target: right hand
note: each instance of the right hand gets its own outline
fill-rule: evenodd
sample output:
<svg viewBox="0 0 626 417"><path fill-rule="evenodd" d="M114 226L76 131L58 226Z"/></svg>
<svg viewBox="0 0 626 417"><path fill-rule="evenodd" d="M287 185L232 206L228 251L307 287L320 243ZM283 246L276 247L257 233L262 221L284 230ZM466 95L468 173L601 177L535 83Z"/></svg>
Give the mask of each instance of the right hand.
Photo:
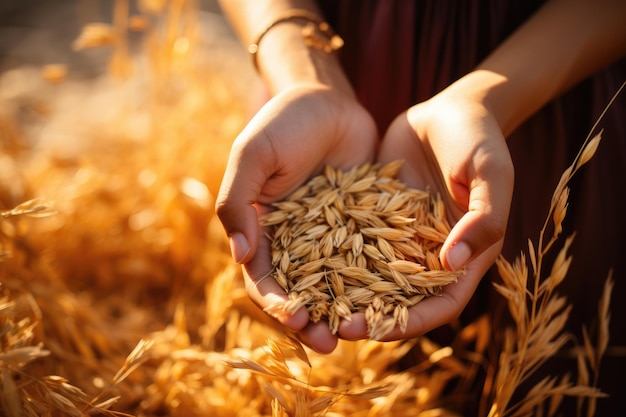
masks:
<svg viewBox="0 0 626 417"><path fill-rule="evenodd" d="M236 262L242 264L247 293L254 303L263 309L280 300L287 300L287 293L268 275L272 271L270 245L259 224L259 215L271 209L271 203L282 200L312 176L321 173L325 165L345 169L374 160L379 135L373 119L354 97L319 84L303 84L282 91L267 102L234 141L216 203L216 211L229 237L232 255ZM335 349L337 340L325 322L311 323L304 307L292 315L279 315L275 317L281 324L296 332L303 342L318 352L328 353Z"/></svg>

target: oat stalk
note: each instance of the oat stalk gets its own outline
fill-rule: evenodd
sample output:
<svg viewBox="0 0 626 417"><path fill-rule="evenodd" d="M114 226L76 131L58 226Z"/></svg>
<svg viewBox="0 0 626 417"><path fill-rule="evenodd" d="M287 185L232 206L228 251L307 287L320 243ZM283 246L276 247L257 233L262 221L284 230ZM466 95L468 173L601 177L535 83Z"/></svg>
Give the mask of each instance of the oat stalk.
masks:
<svg viewBox="0 0 626 417"><path fill-rule="evenodd" d="M569 195L569 182L582 166L594 156L601 139L601 132L592 137L593 132L611 104L624 87L625 82L613 97L594 125L573 162L563 173L552 197L548 213L536 245L529 238L528 253L532 269L529 273L524 252L512 264L500 257L496 262L503 284L495 284L497 291L507 299L509 310L517 329L506 329L495 385L495 396L489 413L489 417L521 416L532 415L547 399L552 398L550 413L554 413L561 397L568 395L591 399L590 410L595 404L595 399L604 395L599 390L585 383L573 384L567 375L559 381L554 378L546 378L528 392L523 400L515 404L509 404L516 390L548 360L566 344L570 336L562 332L572 307L567 305L565 298L557 295L555 290L565 278L572 259L568 252L575 235L567 237L553 264L548 277L543 276L545 257L557 241L562 231L562 223L566 215ZM596 354L587 354L592 365L598 363L607 342L603 339ZM608 309L607 295L600 307L605 316ZM607 338L608 332L607 326L601 333ZM527 284L530 278L530 290Z"/></svg>
<svg viewBox="0 0 626 417"><path fill-rule="evenodd" d="M124 380L134 371L145 362L148 358L147 354L153 345L154 341L142 338L128 356L120 369L116 373L113 378L109 381L108 385L99 392L89 403L89 405L84 407L82 411L85 413L88 407L98 407L98 403L103 404L101 400L111 389L111 388L120 383ZM103 403L115 402L117 398L111 398Z"/></svg>

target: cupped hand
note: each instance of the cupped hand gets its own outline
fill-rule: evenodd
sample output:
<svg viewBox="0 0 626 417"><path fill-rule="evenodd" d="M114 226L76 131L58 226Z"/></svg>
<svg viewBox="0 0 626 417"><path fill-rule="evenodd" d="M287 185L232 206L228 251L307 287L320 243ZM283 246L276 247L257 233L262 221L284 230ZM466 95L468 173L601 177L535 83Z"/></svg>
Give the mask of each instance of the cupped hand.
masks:
<svg viewBox="0 0 626 417"><path fill-rule="evenodd" d="M430 297L410 308L408 326L404 333L398 327L385 336L384 340L406 339L418 336L450 322L460 315L472 296L481 279L500 253L506 228L513 188L513 166L503 134L491 111L479 101L446 90L431 99L412 107L394 121L384 136L378 158L383 164L400 158L405 161L398 176L411 187L428 190L442 197L452 229L439 254L445 268L451 270L466 269L456 283L446 286L441 296ZM341 322L339 336L347 339L367 338L367 326L363 314L354 314L351 321Z"/></svg>
<svg viewBox="0 0 626 417"><path fill-rule="evenodd" d="M283 199L312 176L321 172L326 164L345 169L373 160L378 142L377 130L372 118L353 96L323 86L312 84L298 86L281 92L266 103L234 141L216 202L216 211L229 237L232 255L235 261L243 265L246 289L251 299L262 309L287 298L285 292L269 274L272 269L269 242L259 224L259 216L269 210L271 203ZM307 310L303 307L293 315L275 315L276 319L289 329L297 333L303 342L319 352L328 353L336 347L337 337L331 333L326 323L310 323Z"/></svg>

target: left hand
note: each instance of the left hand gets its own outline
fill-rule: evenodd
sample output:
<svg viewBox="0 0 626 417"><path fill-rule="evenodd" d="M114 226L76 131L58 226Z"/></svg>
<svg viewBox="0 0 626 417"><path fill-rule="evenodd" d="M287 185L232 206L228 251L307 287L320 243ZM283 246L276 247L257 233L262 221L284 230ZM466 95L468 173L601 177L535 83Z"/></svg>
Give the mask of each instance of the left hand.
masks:
<svg viewBox="0 0 626 417"><path fill-rule="evenodd" d="M397 327L382 340L391 340L413 338L450 322L460 315L472 296L481 279L500 253L507 223L513 188L513 166L503 134L492 113L479 101L446 90L430 100L412 107L393 122L384 137L378 159L383 164L402 158L404 162L398 176L411 187L441 194L450 223L454 225L440 252L440 258L444 267L450 270L466 269L456 282L445 287L442 295L430 297L410 308L408 326L405 333ZM353 340L367 338L367 324L362 313L353 314L352 321L342 321L339 330L340 337Z"/></svg>

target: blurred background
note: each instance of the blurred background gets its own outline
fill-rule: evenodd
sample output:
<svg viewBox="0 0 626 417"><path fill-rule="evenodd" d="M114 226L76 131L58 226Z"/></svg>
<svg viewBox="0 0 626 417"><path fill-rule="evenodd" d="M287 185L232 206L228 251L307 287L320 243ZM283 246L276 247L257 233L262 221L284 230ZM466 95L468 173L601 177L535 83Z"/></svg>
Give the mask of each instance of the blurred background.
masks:
<svg viewBox="0 0 626 417"><path fill-rule="evenodd" d="M115 1L88 0L4 0L0 4L0 70L26 65L44 65L58 62L72 65L83 76L94 76L100 72L105 54L101 51L85 54L76 54L72 49L72 44L85 24L95 22L112 22L115 5ZM215 0L198 0L197 8L207 15L220 16L220 10ZM221 36L231 36L230 28L218 18L211 21ZM150 1L138 2L129 2L130 13L138 13L137 3L153 4L156 8L163 1Z"/></svg>

